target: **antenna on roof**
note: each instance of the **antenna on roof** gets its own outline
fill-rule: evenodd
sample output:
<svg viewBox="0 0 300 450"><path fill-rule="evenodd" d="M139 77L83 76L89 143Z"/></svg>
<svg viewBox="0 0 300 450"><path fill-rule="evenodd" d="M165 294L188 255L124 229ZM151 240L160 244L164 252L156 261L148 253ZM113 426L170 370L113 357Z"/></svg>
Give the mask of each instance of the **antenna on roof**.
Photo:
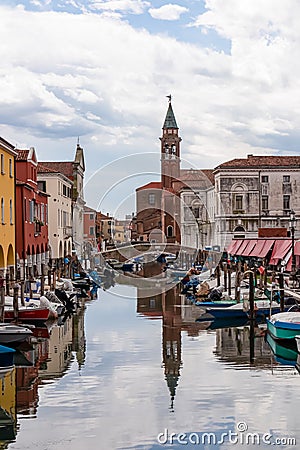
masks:
<svg viewBox="0 0 300 450"><path fill-rule="evenodd" d="M77 141L77 146L81 145L80 144L80 140L79 135Z"/></svg>

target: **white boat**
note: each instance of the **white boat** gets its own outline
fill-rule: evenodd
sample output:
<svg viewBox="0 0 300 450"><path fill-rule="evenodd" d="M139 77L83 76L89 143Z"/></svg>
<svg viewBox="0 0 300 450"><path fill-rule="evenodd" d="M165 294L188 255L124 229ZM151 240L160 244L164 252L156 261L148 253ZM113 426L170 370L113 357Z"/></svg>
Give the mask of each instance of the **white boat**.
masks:
<svg viewBox="0 0 300 450"><path fill-rule="evenodd" d="M17 342L22 342L32 335L33 334L31 330L29 328L12 324L2 323L0 323L0 344L11 344Z"/></svg>
<svg viewBox="0 0 300 450"><path fill-rule="evenodd" d="M18 298L18 310L20 317L22 312L26 317L26 311L31 311L35 310L38 311L38 310L42 313L43 310L48 310L48 314L46 319L56 319L58 316L57 310L56 310L59 305L56 303L49 301L45 296L41 296L39 299L33 298L35 299L25 299L25 305L22 305L21 298ZM5 296L5 319L11 318L13 309L13 297L9 296ZM44 318L44 315L40 316Z"/></svg>

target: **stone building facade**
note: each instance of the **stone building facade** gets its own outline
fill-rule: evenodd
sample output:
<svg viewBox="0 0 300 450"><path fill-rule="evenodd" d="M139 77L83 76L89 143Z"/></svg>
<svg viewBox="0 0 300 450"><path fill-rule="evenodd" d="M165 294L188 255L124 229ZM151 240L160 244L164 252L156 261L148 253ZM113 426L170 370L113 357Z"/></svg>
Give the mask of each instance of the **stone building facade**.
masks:
<svg viewBox="0 0 300 450"><path fill-rule="evenodd" d="M235 159L221 164L214 169L215 181L215 223L218 240L224 242L225 246L235 237L257 237L259 228L289 228L290 211L294 210L296 218L300 216L300 156L258 156L248 155L248 158ZM296 237L300 236L296 227Z"/></svg>
<svg viewBox="0 0 300 450"><path fill-rule="evenodd" d="M136 189L137 214L133 224L135 239L145 241L175 243L201 250L225 250L233 238L257 237L260 229L275 228L285 229L288 235L290 214L294 210L296 218L300 216L300 156L258 156L250 155L246 158L238 158L222 163L215 168L202 170L194 169L187 170L180 168L181 140L170 100L164 124L161 140L161 181L149 183ZM296 226L295 238L300 236Z"/></svg>

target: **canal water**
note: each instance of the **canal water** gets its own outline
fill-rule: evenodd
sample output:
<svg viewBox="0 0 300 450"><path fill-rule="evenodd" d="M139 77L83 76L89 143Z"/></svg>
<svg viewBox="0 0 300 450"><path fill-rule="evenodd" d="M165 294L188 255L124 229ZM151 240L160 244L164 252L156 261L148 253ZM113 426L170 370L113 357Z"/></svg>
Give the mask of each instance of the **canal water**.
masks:
<svg viewBox="0 0 300 450"><path fill-rule="evenodd" d="M187 304L176 286L165 293L146 296L140 289L133 286L117 284L107 290L99 290L97 299L87 301L85 311L67 320L64 325L52 327L50 339L39 339L33 354L24 352L34 365L16 367L14 371L2 377L1 409L10 412L16 422L15 437L10 442L2 429L0 448L24 450L33 448L39 450L103 450L130 449L141 450L195 448L203 449L244 448L300 448L299 406L300 402L300 377L297 367L297 354L294 350L274 348L276 356L265 339L263 326L256 327L254 341L250 347L250 328L246 324L233 328L206 329L210 325L194 321L200 312L197 307Z"/></svg>

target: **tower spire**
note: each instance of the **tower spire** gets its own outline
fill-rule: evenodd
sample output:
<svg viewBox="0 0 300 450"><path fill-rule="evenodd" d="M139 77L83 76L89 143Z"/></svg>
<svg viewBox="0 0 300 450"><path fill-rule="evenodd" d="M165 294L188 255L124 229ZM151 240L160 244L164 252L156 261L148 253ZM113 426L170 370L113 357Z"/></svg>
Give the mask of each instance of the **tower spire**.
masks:
<svg viewBox="0 0 300 450"><path fill-rule="evenodd" d="M163 129L173 128L174 129L178 129L178 128L173 110L171 102L172 97L171 94L166 96L169 100L169 104L163 127Z"/></svg>

